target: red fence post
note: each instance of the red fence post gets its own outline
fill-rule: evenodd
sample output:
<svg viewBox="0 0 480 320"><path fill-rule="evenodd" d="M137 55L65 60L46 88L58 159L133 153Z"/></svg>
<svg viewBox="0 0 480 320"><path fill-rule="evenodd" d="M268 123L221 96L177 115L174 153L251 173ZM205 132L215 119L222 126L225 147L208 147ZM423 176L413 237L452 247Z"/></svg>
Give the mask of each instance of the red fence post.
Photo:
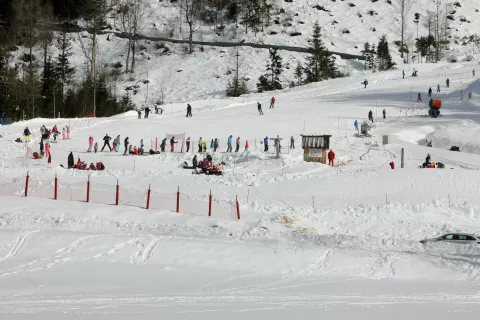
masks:
<svg viewBox="0 0 480 320"><path fill-rule="evenodd" d="M178 186L177 197L176 208L176 212L179 213L180 207L180 193L179 188Z"/></svg>
<svg viewBox="0 0 480 320"><path fill-rule="evenodd" d="M58 181L57 174L55 175L54 186L54 200L57 200L58 192Z"/></svg>
<svg viewBox="0 0 480 320"><path fill-rule="evenodd" d="M90 200L90 174L88 177L87 185L87 189L86 202L88 203Z"/></svg>
<svg viewBox="0 0 480 320"><path fill-rule="evenodd" d="M148 210L150 207L151 190L151 185L149 185L149 188L147 194L147 200L146 209Z"/></svg>
<svg viewBox="0 0 480 320"><path fill-rule="evenodd" d="M238 196L236 196L236 205L237 215L237 219L240 220L240 208L238 200Z"/></svg>
<svg viewBox="0 0 480 320"><path fill-rule="evenodd" d="M212 213L212 194L210 189L209 202L209 207L208 216L211 217Z"/></svg>
<svg viewBox="0 0 480 320"><path fill-rule="evenodd" d="M27 172L26 181L25 187L25 191L24 194L26 198L28 195L29 178L29 172Z"/></svg>
<svg viewBox="0 0 480 320"><path fill-rule="evenodd" d="M118 207L119 203L119 183L117 178L116 193L116 204Z"/></svg>

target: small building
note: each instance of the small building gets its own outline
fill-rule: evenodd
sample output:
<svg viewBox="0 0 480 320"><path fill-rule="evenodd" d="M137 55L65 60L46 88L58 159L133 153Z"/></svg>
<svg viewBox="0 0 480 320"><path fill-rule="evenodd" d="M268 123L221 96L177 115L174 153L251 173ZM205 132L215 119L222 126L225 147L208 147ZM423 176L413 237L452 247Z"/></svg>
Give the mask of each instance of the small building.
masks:
<svg viewBox="0 0 480 320"><path fill-rule="evenodd" d="M309 162L319 162L325 164L327 163L327 153L330 148L330 139L331 135L302 135L302 147L304 150L304 161Z"/></svg>

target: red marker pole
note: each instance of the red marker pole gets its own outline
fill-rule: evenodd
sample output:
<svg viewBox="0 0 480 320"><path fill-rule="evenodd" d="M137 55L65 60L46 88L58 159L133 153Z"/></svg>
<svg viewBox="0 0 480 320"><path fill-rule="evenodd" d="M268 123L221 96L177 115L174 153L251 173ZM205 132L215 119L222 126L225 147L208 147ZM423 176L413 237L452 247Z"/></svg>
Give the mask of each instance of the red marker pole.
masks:
<svg viewBox="0 0 480 320"><path fill-rule="evenodd" d="M209 207L208 216L211 217L212 213L212 194L210 189L209 202Z"/></svg>
<svg viewBox="0 0 480 320"><path fill-rule="evenodd" d="M236 195L236 205L237 215L237 219L240 220L240 208L238 200L238 198Z"/></svg>
<svg viewBox="0 0 480 320"><path fill-rule="evenodd" d="M87 185L87 189L86 202L88 203L90 200L90 174L88 177Z"/></svg>
<svg viewBox="0 0 480 320"><path fill-rule="evenodd" d="M179 213L180 207L180 193L179 188L178 186L177 196L176 211L178 213Z"/></svg>
<svg viewBox="0 0 480 320"><path fill-rule="evenodd" d="M149 188L147 194L147 200L146 209L148 210L150 207L151 190L151 185L149 185Z"/></svg>
<svg viewBox="0 0 480 320"><path fill-rule="evenodd" d="M58 198L58 181L57 174L55 175L54 184L54 200L57 200Z"/></svg>
<svg viewBox="0 0 480 320"><path fill-rule="evenodd" d="M117 178L116 193L116 206L120 205L119 204L119 183Z"/></svg>
<svg viewBox="0 0 480 320"><path fill-rule="evenodd" d="M27 172L26 181L25 187L25 191L24 194L26 198L28 195L29 178L29 172Z"/></svg>

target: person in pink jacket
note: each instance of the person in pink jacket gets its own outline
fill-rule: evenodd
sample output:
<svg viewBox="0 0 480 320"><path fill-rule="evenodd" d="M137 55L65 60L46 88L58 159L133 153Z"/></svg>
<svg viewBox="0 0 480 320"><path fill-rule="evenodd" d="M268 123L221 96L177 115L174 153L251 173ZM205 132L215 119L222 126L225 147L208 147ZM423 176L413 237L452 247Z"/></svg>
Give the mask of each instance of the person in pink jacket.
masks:
<svg viewBox="0 0 480 320"><path fill-rule="evenodd" d="M91 152L93 147L94 141L94 139L91 135L89 138L89 147L87 151L87 152Z"/></svg>
<svg viewBox="0 0 480 320"><path fill-rule="evenodd" d="M67 135L67 139L70 139L70 128L68 124L66 127Z"/></svg>
<svg viewBox="0 0 480 320"><path fill-rule="evenodd" d="M45 145L45 157L48 159L50 155L50 144L47 142Z"/></svg>

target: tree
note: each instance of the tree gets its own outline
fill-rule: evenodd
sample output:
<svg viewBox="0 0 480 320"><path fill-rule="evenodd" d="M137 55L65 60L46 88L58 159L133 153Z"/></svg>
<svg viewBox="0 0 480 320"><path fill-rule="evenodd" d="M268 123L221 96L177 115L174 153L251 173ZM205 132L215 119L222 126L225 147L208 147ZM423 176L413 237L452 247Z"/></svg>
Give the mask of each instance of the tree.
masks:
<svg viewBox="0 0 480 320"><path fill-rule="evenodd" d="M302 66L300 62L298 62L294 72L294 77L296 81L296 85L298 86L302 84L303 82L303 75L304 71Z"/></svg>
<svg viewBox="0 0 480 320"><path fill-rule="evenodd" d="M57 48L59 51L59 55L56 57L54 69L58 79L59 80L60 90L62 98L63 107L65 107L65 98L66 88L71 82L73 76L75 72L75 68L71 67L69 59L72 55L71 48L72 50L71 40L66 33L61 33L57 40Z"/></svg>
<svg viewBox="0 0 480 320"><path fill-rule="evenodd" d="M308 40L309 46L308 50L310 55L307 59L307 64L305 67L306 78L307 82L316 82L331 78L335 78L337 74L335 63L331 54L325 47L321 39L321 29L317 21L314 25L312 38Z"/></svg>
<svg viewBox="0 0 480 320"><path fill-rule="evenodd" d="M43 71L41 75L41 79L42 87L41 94L44 98L43 101L43 105L42 114L45 116L49 116L56 117L53 110L53 106L55 102L54 99L56 98L57 92L55 89L57 87L58 83L54 65L51 58L52 57L48 57L45 65L44 66Z"/></svg>
<svg viewBox="0 0 480 320"><path fill-rule="evenodd" d="M270 60L266 67L267 71L265 75L260 76L259 81L257 85L259 92L274 90L281 89L283 88L279 78L283 71L282 60L278 53L278 49L269 49L269 56Z"/></svg>
<svg viewBox="0 0 480 320"><path fill-rule="evenodd" d="M383 71L391 69L395 64L392 62L392 58L389 51L387 37L386 39L386 35L383 35L380 39L380 41L377 48L377 55L378 67L380 71Z"/></svg>
<svg viewBox="0 0 480 320"><path fill-rule="evenodd" d="M189 54L193 53L193 35L199 28L199 19L200 13L202 6L201 0L180 0L180 8L185 16L187 24L189 28L189 34L188 38L189 44Z"/></svg>
<svg viewBox="0 0 480 320"><path fill-rule="evenodd" d="M411 0L397 0L396 2L396 9L398 12L397 28L401 38L400 43L400 53L402 58L404 57L405 47L405 36L407 31L408 23L408 16L412 7L413 1Z"/></svg>

